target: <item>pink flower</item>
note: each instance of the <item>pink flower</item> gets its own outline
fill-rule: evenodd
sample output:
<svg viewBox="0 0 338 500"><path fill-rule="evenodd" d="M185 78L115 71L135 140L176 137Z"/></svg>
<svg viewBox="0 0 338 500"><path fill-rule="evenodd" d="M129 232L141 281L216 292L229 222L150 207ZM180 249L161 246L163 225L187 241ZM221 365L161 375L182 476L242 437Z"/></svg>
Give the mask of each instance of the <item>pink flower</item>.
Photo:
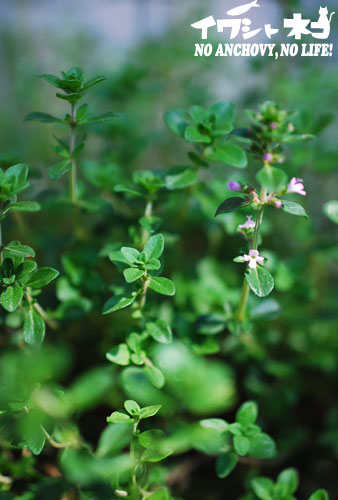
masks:
<svg viewBox="0 0 338 500"><path fill-rule="evenodd" d="M252 219L252 216L247 216L247 220L244 224L237 226L241 229L245 229L243 230L250 229L254 229L255 227L255 223Z"/></svg>
<svg viewBox="0 0 338 500"><path fill-rule="evenodd" d="M277 200L274 202L274 206L277 208L281 208L282 206L282 202L281 200Z"/></svg>
<svg viewBox="0 0 338 500"><path fill-rule="evenodd" d="M293 132L295 129L294 125L291 123L289 123L288 126L288 130L289 132Z"/></svg>
<svg viewBox="0 0 338 500"><path fill-rule="evenodd" d="M277 122L271 122L270 124L270 128L273 130L277 129L278 125Z"/></svg>
<svg viewBox="0 0 338 500"><path fill-rule="evenodd" d="M289 183L288 186L287 193L294 193L299 194L303 196L306 196L306 192L304 188L303 179L299 178L293 177Z"/></svg>
<svg viewBox="0 0 338 500"><path fill-rule="evenodd" d="M263 264L264 262L264 258L259 256L259 252L256 250L250 250L248 255L246 254L242 257L244 257L244 261L249 262L248 266L252 269L256 269L257 265L257 263L259 264Z"/></svg>
<svg viewBox="0 0 338 500"><path fill-rule="evenodd" d="M274 157L271 153L267 153L265 154L264 155L264 161L270 163L273 161Z"/></svg>

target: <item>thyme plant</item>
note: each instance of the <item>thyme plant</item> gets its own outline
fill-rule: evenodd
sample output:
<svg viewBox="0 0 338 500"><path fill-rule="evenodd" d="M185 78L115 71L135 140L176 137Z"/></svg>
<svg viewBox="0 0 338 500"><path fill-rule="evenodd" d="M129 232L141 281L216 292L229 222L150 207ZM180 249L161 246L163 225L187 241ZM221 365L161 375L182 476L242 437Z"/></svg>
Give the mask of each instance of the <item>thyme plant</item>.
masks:
<svg viewBox="0 0 338 500"><path fill-rule="evenodd" d="M0 391L1 446L6 459L1 459L0 486L4 500L43 498L84 499L181 500L190 491L181 487L195 470L214 462L216 489L209 498L232 497L232 480L238 476L242 495L238 500L295 500L299 481L297 469L288 467L289 454L280 447L281 437L274 428L275 410L268 400L276 399L277 411L294 397L284 393L291 368L275 361L266 362L270 378L278 381L280 398L261 396L270 389L256 374L270 354L271 343L259 344L260 317L268 321L270 303L265 302L261 316L257 313L257 301L264 299L274 290L274 254L265 250L264 229L269 211L307 218L305 208L293 199L306 194L304 183L284 154L284 146L314 138L298 128L298 114L269 101L246 115L250 122L247 128L236 128L234 104L223 101L206 108L196 105L187 112L178 108L167 112L163 118L169 130L189 144L189 165L152 169L135 169L131 175L108 161L78 161L84 146L84 127L116 118L118 114L110 112L91 118L87 116L87 104L78 105L89 89L105 79L101 76L86 80L82 69L72 68L58 76L44 74L40 77L58 89L56 96L70 105L70 111L62 118L39 112L30 113L25 119L68 126L68 139L56 137L51 149L63 159L47 169L51 181L69 174L69 202L83 218L75 220L76 231L83 226L88 237L62 242L60 261L61 277L52 267L37 267L33 248L16 240L7 243L6 224L0 242L1 306L9 316L2 320L7 329L15 331L17 340L0 362L0 375L5 382ZM192 247L184 247L186 233L192 232L197 247L204 232L226 227L231 216L237 236L234 262L246 265L244 275L222 258L222 265L231 276L232 287L223 284L223 270L205 257L196 265ZM19 164L0 171L0 229L6 217L19 212L38 212L40 203L16 199L27 186L28 166ZM56 292L60 305L46 311L37 298L43 288L57 278ZM78 365L85 371L73 381L66 344L72 340ZM83 186L87 182L97 198L104 198L104 206L96 203L90 211ZM308 500L329 500L327 490L317 489ZM324 206L328 216L337 223L335 200ZM45 323L56 330L44 345ZM195 279L180 266L183 253ZM228 166L240 170L225 181ZM206 206L218 218L200 216ZM216 196L205 196L217 183ZM88 328L91 334L83 339L82 332ZM97 356L99 366L89 365ZM201 246L205 254L214 250ZM217 207L217 198L226 197Z"/></svg>

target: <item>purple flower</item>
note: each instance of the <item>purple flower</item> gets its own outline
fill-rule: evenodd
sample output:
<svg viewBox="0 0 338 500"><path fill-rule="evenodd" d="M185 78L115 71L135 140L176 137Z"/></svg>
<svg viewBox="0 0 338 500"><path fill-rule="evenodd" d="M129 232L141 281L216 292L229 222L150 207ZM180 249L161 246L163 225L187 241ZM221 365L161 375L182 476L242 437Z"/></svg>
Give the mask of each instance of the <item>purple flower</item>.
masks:
<svg viewBox="0 0 338 500"><path fill-rule="evenodd" d="M278 125L277 122L271 122L270 124L270 128L273 130L277 129Z"/></svg>
<svg viewBox="0 0 338 500"><path fill-rule="evenodd" d="M244 224L237 226L241 229L247 230L256 228L255 227L255 223L252 219L252 216L247 216L247 220Z"/></svg>
<svg viewBox="0 0 338 500"><path fill-rule="evenodd" d="M268 153L264 154L264 161L268 163L271 163L273 161L274 157L271 153Z"/></svg>
<svg viewBox="0 0 338 500"><path fill-rule="evenodd" d="M307 196L305 195L307 194L304 188L303 179L299 178L293 177L289 183L288 186L287 193L294 193L299 194L303 196Z"/></svg>
<svg viewBox="0 0 338 500"><path fill-rule="evenodd" d="M256 269L257 265L257 263L260 264L264 263L264 258L259 256L259 252L256 250L250 250L248 255L246 254L243 256L245 261L249 262L248 266L252 269Z"/></svg>
<svg viewBox="0 0 338 500"><path fill-rule="evenodd" d="M228 184L228 189L230 189L232 191L241 191L242 189L242 184L236 181L230 181Z"/></svg>

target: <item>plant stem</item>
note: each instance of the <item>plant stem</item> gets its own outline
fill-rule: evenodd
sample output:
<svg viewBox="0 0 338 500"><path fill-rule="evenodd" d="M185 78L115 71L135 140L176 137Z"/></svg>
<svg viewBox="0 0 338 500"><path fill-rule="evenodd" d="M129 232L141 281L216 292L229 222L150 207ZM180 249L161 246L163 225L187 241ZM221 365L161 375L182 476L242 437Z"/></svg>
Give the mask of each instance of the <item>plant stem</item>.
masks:
<svg viewBox="0 0 338 500"><path fill-rule="evenodd" d="M47 313L45 311L42 307L38 302L34 302L33 299L27 290L24 292L26 298L29 303L36 311L42 318L49 327L54 330L58 328L58 323L54 320L48 317Z"/></svg>
<svg viewBox="0 0 338 500"><path fill-rule="evenodd" d="M251 247L251 250L258 250L259 233L263 218L264 210L264 202L266 195L266 189L262 188L260 195L260 199L262 204L258 207L254 234ZM244 276L244 278L241 296L237 311L235 317L238 322L243 322L245 318L246 308L248 299L250 292L250 288Z"/></svg>
<svg viewBox="0 0 338 500"><path fill-rule="evenodd" d="M153 208L153 204L152 200L148 200L148 201L145 208L144 217L151 217ZM141 245L142 249L147 240L149 235L149 232L143 227L142 226L141 239Z"/></svg>
<svg viewBox="0 0 338 500"><path fill-rule="evenodd" d="M132 483L136 491L137 491L139 490L139 486L137 482L136 472L136 468L135 449L135 438L139 421L139 419L134 419L132 439L130 445L130 458L132 466L132 473L131 471L132 479Z"/></svg>
<svg viewBox="0 0 338 500"><path fill-rule="evenodd" d="M149 280L145 275L142 277L143 283L143 285L141 293L141 297L139 305L140 312L143 309L146 303L146 297L147 291L149 284Z"/></svg>
<svg viewBox="0 0 338 500"><path fill-rule="evenodd" d="M75 158L71 159L72 166L70 176L70 198L72 203L76 205L77 199L77 166ZM75 105L71 104L71 115L70 126L69 149L69 153L71 158L73 153L75 147L75 141L76 137L75 130L76 125L75 116Z"/></svg>
<svg viewBox="0 0 338 500"><path fill-rule="evenodd" d="M65 443L60 443L54 440L47 431L41 424L40 427L46 439L49 443L49 444L55 448L59 449L63 449L69 447L69 444Z"/></svg>

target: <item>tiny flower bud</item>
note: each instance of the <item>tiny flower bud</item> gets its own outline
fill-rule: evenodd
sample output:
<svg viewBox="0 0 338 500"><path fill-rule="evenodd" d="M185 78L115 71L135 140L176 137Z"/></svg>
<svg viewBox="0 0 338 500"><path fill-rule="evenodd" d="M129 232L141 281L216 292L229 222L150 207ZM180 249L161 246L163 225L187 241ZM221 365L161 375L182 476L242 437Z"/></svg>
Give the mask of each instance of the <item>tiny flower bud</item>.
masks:
<svg viewBox="0 0 338 500"><path fill-rule="evenodd" d="M271 163L273 161L274 157L271 153L268 153L264 154L264 161L268 163Z"/></svg>
<svg viewBox="0 0 338 500"><path fill-rule="evenodd" d="M282 202L281 200L277 200L274 202L274 206L277 208L281 208L282 206Z"/></svg>
<svg viewBox="0 0 338 500"><path fill-rule="evenodd" d="M228 184L228 189L232 191L241 191L242 189L242 184L236 181L230 181Z"/></svg>
<svg viewBox="0 0 338 500"><path fill-rule="evenodd" d="M278 125L277 122L273 122L270 124L270 128L273 130L277 129Z"/></svg>
<svg viewBox="0 0 338 500"><path fill-rule="evenodd" d="M291 123L290 124L289 122L288 127L289 132L293 132L295 129L294 125Z"/></svg>
<svg viewBox="0 0 338 500"><path fill-rule="evenodd" d="M278 163L280 164L284 163L285 159L283 156L279 156L277 160Z"/></svg>

